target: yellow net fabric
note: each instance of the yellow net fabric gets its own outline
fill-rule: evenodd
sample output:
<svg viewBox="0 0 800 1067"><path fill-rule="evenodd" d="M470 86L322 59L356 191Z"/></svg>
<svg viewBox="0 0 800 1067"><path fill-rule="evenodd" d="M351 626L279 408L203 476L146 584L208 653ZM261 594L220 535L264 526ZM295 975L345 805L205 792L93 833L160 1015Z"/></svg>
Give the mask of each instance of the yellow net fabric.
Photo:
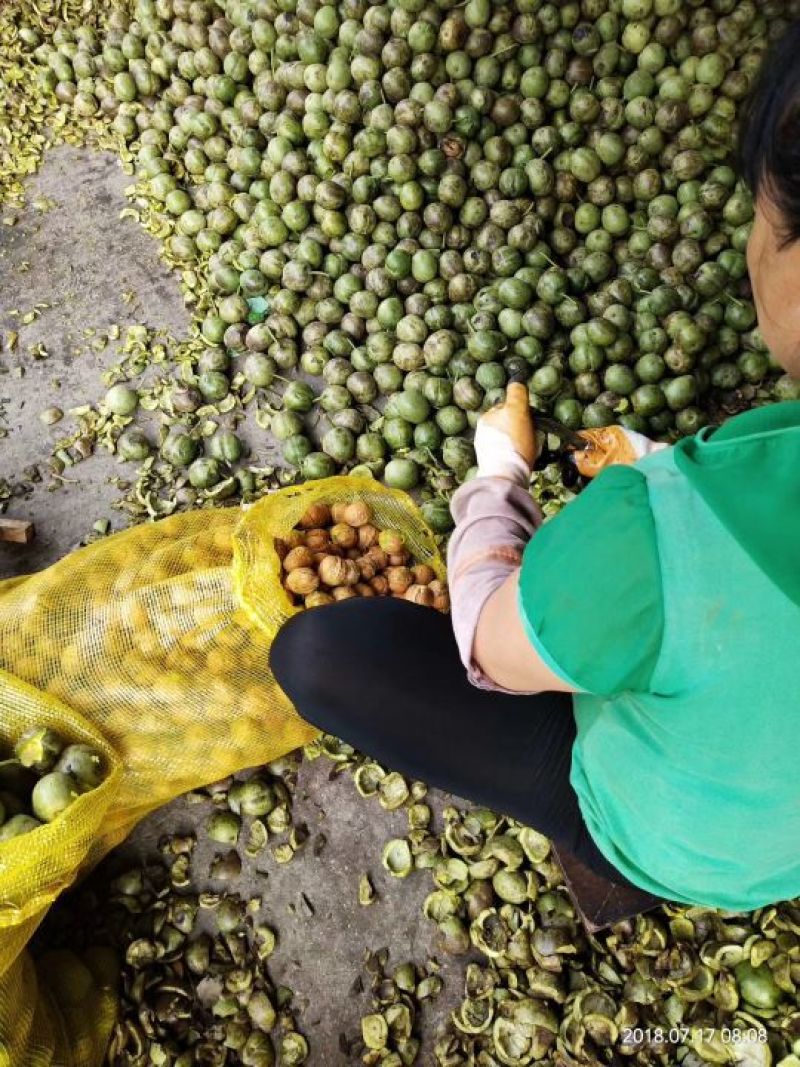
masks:
<svg viewBox="0 0 800 1067"><path fill-rule="evenodd" d="M273 493L244 513L236 509L184 514L127 530L79 550L37 575L0 582L0 750L8 750L27 725L49 725L70 741L88 741L104 754L110 772L100 787L81 798L53 823L0 846L0 1067L99 1067L114 1018L115 1000L109 980L76 960L40 961L38 976L24 947L55 897L123 838L143 815L182 793L247 767L266 763L310 741L318 732L300 719L268 670L269 645L283 621L295 611L282 587L273 538L289 531L312 502L364 500L372 505L378 526L401 529L415 558L445 575L433 538L410 499L370 480L339 477Z"/></svg>
<svg viewBox="0 0 800 1067"><path fill-rule="evenodd" d="M333 504L357 499L368 504L373 510L375 524L378 528L399 530L405 535L406 545L416 562L430 564L439 578L444 578L445 570L433 536L413 502L405 493L385 487L371 479L340 476L292 487L265 498L245 514L235 531L234 582L239 601L270 642L284 621L300 609L293 606L281 583L281 564L272 542L276 531L292 529L310 505L319 502Z"/></svg>

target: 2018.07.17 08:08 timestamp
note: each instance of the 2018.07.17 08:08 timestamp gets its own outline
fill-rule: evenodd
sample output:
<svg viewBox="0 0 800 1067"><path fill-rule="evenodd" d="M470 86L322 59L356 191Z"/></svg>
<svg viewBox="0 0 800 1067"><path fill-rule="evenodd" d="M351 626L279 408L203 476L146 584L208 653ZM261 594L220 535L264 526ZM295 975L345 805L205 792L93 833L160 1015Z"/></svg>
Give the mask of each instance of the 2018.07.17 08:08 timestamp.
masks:
<svg viewBox="0 0 800 1067"><path fill-rule="evenodd" d="M659 1044L671 1044L678 1045L685 1044L692 1039L708 1043L719 1040L724 1044L763 1043L767 1042L767 1030L762 1027L736 1028L710 1028L682 1027L678 1026L667 1028L631 1027L623 1028L621 1032L621 1044L626 1045Z"/></svg>

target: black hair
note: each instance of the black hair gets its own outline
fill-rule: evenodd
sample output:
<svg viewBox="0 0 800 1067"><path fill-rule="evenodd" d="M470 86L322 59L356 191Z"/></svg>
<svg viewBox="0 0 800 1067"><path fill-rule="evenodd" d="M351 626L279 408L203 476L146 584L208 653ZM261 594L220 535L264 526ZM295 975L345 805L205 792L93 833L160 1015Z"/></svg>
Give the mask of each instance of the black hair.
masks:
<svg viewBox="0 0 800 1067"><path fill-rule="evenodd" d="M756 83L744 107L740 127L738 149L739 170L754 196L763 191L777 207L782 217L781 228L786 245L800 238L800 20L793 22L765 54Z"/></svg>

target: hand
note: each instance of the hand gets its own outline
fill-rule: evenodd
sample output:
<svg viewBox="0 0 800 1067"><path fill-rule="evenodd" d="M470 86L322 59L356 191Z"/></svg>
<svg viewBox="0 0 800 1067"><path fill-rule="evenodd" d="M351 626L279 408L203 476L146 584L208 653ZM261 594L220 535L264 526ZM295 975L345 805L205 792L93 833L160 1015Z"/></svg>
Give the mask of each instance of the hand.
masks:
<svg viewBox="0 0 800 1067"><path fill-rule="evenodd" d="M475 444L479 476L500 476L527 486L537 454L537 439L526 386L520 383L513 383L508 386L505 402L490 409L479 419L475 437Z"/></svg>
<svg viewBox="0 0 800 1067"><path fill-rule="evenodd" d="M590 442L592 447L587 450L572 453L572 458L579 472L585 477L594 477L607 467L616 464L631 465L646 455L669 446L665 443L654 442L643 435L620 426L611 426L580 431L579 434Z"/></svg>
<svg viewBox="0 0 800 1067"><path fill-rule="evenodd" d="M495 406L482 415L479 421L479 425L491 426L508 437L513 448L526 462L531 469L538 454L535 427L526 386L519 382L508 385L505 402Z"/></svg>

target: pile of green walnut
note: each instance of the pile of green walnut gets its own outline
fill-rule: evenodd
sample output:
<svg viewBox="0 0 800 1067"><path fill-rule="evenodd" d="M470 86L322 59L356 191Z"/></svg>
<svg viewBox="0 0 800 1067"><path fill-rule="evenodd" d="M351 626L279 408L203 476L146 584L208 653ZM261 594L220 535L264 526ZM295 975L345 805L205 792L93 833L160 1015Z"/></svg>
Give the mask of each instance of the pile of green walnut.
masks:
<svg viewBox="0 0 800 1067"><path fill-rule="evenodd" d="M366 0L140 0L111 8L99 27L59 25L52 34L24 26L19 38L38 71L38 93L60 107L63 126L105 130L137 174L136 202L194 300L196 342L174 378L168 437L155 444L135 425L118 442L123 456L139 460L160 446L161 458L202 493L221 485L234 497L244 448L233 429L201 446L209 413L255 403L299 478L319 478L356 465L394 486L444 498L475 470L471 431L480 413L501 398L510 375L526 377L533 406L577 428L618 422L656 437L675 437L749 405L797 395L796 383L777 373L757 330L744 253L752 216L752 201L731 167L738 112L759 68L766 45L798 10L796 0L586 0L560 3L398 0L370 5ZM137 385L116 383L106 404L126 425L137 416Z"/></svg>
<svg viewBox="0 0 800 1067"><path fill-rule="evenodd" d="M105 777L103 758L92 747L82 743L68 744L53 730L43 727L33 727L23 733L14 747L13 756L0 762L0 843L30 832L55 819L64 812L82 795L98 787Z"/></svg>
<svg viewBox="0 0 800 1067"><path fill-rule="evenodd" d="M354 468L420 493L430 526L448 530L447 498L475 469L471 433L481 412L501 398L509 376L527 378L532 405L579 429L614 422L669 440L745 407L798 396L797 386L774 366L757 330L744 257L753 204L731 167L738 115L769 41L800 13L797 0L515 0L399 0L371 4L364 0L136 0L66 22L22 1L17 21L0 11L0 67L14 114L59 138L113 144L137 180L132 203L179 275L195 316L191 338L158 357L145 336L68 452L84 454L109 437L123 459L146 467L148 483L180 485L179 506L252 496L262 483L249 467L237 420L250 411L279 444L292 477L315 478ZM441 831L414 788L330 739L306 750L355 767L357 787L389 810L407 807L408 835L388 841L382 863L398 880L426 868L434 882L425 906L445 952L469 955L463 999L434 1049L438 1067L593 1064L800 1066L800 908L790 901L743 915L669 905L595 936L583 932L546 840L489 812L446 811ZM189 848L179 841L170 847L168 881L119 883L114 901L126 916L125 1016L111 1053L114 1065L244 1063L300 1062L307 1052L279 991L253 962L272 944L234 894L192 895ZM370 1062L399 1067L417 1055L405 1012L416 976L406 971L377 983L357 1051ZM0 152L0 187L16 187L42 147L12 123L10 150ZM210 839L227 847L214 874L234 877L243 806L216 811ZM205 967L205 950L224 990L216 1016L199 1003L192 966ZM259 818L254 848L287 827L288 807L282 803ZM148 360L166 373L155 390L143 380ZM0 800L21 775L2 766ZM157 440L139 415L143 409L162 419ZM199 932L195 917L213 911L217 929ZM274 847L280 862L302 842L296 837ZM368 879L362 881L362 903L373 900Z"/></svg>

